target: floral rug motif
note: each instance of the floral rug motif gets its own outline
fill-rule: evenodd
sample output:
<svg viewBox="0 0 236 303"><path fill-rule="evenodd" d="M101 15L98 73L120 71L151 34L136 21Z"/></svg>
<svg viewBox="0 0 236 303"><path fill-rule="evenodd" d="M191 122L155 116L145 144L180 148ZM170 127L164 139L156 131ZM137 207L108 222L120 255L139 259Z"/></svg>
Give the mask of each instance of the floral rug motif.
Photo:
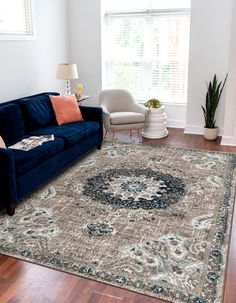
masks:
<svg viewBox="0 0 236 303"><path fill-rule="evenodd" d="M116 144L104 143L102 150L93 152L66 170L56 178L36 191L19 204L13 217L0 213L0 253L114 285L176 303L220 303L222 299L236 182L236 155L224 153L179 149L144 145Z"/></svg>

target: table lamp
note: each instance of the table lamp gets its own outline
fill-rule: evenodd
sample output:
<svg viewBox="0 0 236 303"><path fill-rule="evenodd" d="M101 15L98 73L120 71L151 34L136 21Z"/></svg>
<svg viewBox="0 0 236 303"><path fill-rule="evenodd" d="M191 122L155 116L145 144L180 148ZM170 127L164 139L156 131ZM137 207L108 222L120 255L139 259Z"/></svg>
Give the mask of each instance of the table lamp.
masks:
<svg viewBox="0 0 236 303"><path fill-rule="evenodd" d="M78 79L78 75L77 68L76 64L66 63L61 63L63 64L58 64L57 68L57 72L56 75L57 79L61 79L66 81L65 86L65 94L71 94L70 81L72 79Z"/></svg>

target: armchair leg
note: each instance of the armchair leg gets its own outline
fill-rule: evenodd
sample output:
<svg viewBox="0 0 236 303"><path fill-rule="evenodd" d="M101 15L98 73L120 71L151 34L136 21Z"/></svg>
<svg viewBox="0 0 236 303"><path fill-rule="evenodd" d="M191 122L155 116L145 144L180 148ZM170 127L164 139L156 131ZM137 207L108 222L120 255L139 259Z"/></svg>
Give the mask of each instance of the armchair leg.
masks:
<svg viewBox="0 0 236 303"><path fill-rule="evenodd" d="M130 137L132 137L132 130L130 130Z"/></svg>
<svg viewBox="0 0 236 303"><path fill-rule="evenodd" d="M142 142L141 137L140 129L137 129L137 132L140 144Z"/></svg>
<svg viewBox="0 0 236 303"><path fill-rule="evenodd" d="M11 205L7 205L6 210L6 211L9 216L13 216L15 213L16 204L9 204Z"/></svg>
<svg viewBox="0 0 236 303"><path fill-rule="evenodd" d="M107 132L109 131L105 130L104 138L106 138L107 134Z"/></svg>
<svg viewBox="0 0 236 303"><path fill-rule="evenodd" d="M112 142L113 143L114 143L115 135L115 131L113 131Z"/></svg>

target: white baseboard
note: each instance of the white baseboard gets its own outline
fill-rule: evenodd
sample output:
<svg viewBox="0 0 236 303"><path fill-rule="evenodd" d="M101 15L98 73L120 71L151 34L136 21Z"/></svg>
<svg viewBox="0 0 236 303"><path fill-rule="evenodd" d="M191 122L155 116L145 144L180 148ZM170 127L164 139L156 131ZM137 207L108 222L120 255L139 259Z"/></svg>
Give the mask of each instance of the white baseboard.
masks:
<svg viewBox="0 0 236 303"><path fill-rule="evenodd" d="M223 136L221 141L221 145L230 146L236 146L236 137L232 136Z"/></svg>
<svg viewBox="0 0 236 303"><path fill-rule="evenodd" d="M181 120L167 119L167 127L176 128L185 128L185 121Z"/></svg>
<svg viewBox="0 0 236 303"><path fill-rule="evenodd" d="M203 126L195 125L187 125L186 124L184 133L189 134L196 134L203 135ZM223 128L220 128L219 131L219 136L222 136L223 134Z"/></svg>
<svg viewBox="0 0 236 303"><path fill-rule="evenodd" d="M184 133L189 134L201 134L202 136L203 132L203 127L201 126L191 125L187 125L186 123Z"/></svg>

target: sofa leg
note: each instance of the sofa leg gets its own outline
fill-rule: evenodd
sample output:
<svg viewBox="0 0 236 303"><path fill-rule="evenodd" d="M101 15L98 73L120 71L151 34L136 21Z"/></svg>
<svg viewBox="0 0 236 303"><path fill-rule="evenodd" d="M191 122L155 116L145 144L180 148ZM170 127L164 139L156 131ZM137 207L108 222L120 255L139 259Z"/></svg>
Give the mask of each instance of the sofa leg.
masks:
<svg viewBox="0 0 236 303"><path fill-rule="evenodd" d="M6 209L7 213L9 216L13 216L15 214L15 210L16 206L15 204L11 204L7 206Z"/></svg>
<svg viewBox="0 0 236 303"><path fill-rule="evenodd" d="M5 210L6 206L5 208L5 205L0 205L0 212L4 210Z"/></svg>
<svg viewBox="0 0 236 303"><path fill-rule="evenodd" d="M101 150L102 146L102 143L100 143L97 145L97 149L100 150Z"/></svg>

